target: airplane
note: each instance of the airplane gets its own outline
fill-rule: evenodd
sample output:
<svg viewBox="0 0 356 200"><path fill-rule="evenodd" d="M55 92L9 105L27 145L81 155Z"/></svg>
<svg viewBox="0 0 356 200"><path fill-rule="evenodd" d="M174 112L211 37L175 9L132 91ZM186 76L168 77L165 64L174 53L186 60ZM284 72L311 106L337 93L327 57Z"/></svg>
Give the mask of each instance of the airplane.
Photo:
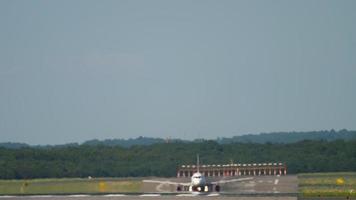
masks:
<svg viewBox="0 0 356 200"><path fill-rule="evenodd" d="M166 184L175 185L176 187L177 192L183 192L185 191L202 193L205 192L220 192L221 188L220 184L230 183L233 182L244 181L254 179L251 177L243 178L226 180L222 180L210 182L207 181L204 175L205 174L200 173L199 168L199 155L197 155L197 172L194 173L191 178L191 182L185 183L174 182L170 181L150 180L143 180L143 182L149 183L153 183Z"/></svg>

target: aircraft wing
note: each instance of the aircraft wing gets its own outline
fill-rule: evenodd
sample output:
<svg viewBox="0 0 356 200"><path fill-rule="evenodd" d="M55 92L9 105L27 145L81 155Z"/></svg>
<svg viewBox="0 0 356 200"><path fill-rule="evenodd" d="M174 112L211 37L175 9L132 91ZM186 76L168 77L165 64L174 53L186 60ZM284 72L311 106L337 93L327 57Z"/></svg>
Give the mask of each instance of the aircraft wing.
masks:
<svg viewBox="0 0 356 200"><path fill-rule="evenodd" d="M231 179L227 180L222 180L211 182L211 184L222 184L234 182L240 182L254 179L252 177L248 177L246 178Z"/></svg>
<svg viewBox="0 0 356 200"><path fill-rule="evenodd" d="M168 181L152 180L144 180L141 182L152 183L166 184L175 185L179 185L188 186L191 184L189 183L184 183L176 182Z"/></svg>

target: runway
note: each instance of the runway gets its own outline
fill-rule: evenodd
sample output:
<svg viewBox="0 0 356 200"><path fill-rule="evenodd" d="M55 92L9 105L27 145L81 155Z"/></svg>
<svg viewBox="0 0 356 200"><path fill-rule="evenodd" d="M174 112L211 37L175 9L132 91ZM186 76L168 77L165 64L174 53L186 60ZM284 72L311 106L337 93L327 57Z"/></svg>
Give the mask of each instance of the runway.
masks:
<svg viewBox="0 0 356 200"><path fill-rule="evenodd" d="M195 194L189 193L176 193L176 187L168 184L152 183L144 183L140 193L134 194L130 193L124 194L96 194L92 195L84 194L62 195L37 195L15 196L0 196L0 200L4 199L19 200L29 199L34 200L115 200L147 200L160 199L164 200L168 199L191 200L208 199L231 200L229 199L250 200L297 200L298 185L297 176L289 175L287 176L262 176L242 177L241 181L222 184L220 193ZM189 182L189 179L170 178L169 181L182 182ZM234 179L233 177L224 178L224 180ZM160 180L168 180L162 178ZM213 181L213 178L209 181Z"/></svg>
<svg viewBox="0 0 356 200"><path fill-rule="evenodd" d="M250 176L240 177L241 181L231 182L229 183L221 184L221 192L227 194L268 194L272 193L275 194L298 193L298 181L297 176L293 175L288 175L286 176ZM176 186L174 185L162 183L144 183L142 190L143 193L150 193L154 192L161 193L165 193L176 192ZM184 179L172 178L168 181L175 182L189 182L189 179ZM220 180L219 178L215 178L209 177L207 181L213 181ZM226 177L222 180L236 179L238 177ZM168 179L157 179L163 181Z"/></svg>
<svg viewBox="0 0 356 200"><path fill-rule="evenodd" d="M60 196L62 195L44 195L40 196L36 195L30 196L0 196L0 199L19 200L29 199L32 200L151 200L155 199L168 200L192 200L207 199L230 200L234 199L245 200L296 200L298 197L290 196L227 196L216 194L218 195L196 195L190 194L182 195L184 194L170 195L151 194L133 195L129 195L113 194L111 195L66 195Z"/></svg>

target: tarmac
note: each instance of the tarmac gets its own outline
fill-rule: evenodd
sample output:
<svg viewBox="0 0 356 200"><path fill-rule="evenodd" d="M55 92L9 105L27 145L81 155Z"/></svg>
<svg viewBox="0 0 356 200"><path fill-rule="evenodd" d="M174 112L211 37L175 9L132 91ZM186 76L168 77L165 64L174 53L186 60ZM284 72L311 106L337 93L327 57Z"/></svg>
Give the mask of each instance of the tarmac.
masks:
<svg viewBox="0 0 356 200"><path fill-rule="evenodd" d="M232 182L223 184L220 184L221 188L221 193L229 194L277 194L298 193L298 181L297 176L293 175L287 175L285 176L251 176L231 177L217 178L207 177L207 181L229 180L232 179L241 179L241 181ZM176 186L169 184L148 183L144 183L142 190L143 193L153 192L164 193L176 192ZM164 178L157 179L153 179L150 180L157 180L175 182L190 182L190 178L178 178L162 179Z"/></svg>
<svg viewBox="0 0 356 200"><path fill-rule="evenodd" d="M217 195L211 196L197 196L192 195L182 196L163 196L158 194L156 195L146 194L148 195L142 194L144 195L130 195L126 196L122 195L101 195L97 196L97 195L92 196L88 195L76 195L54 196L10 196L8 197L4 196L0 197L0 199L22 200L26 199L37 200L151 200L155 199L166 200L192 200L207 199L230 200L234 199L245 200L296 200L298 197L288 196L221 196Z"/></svg>
<svg viewBox="0 0 356 200"><path fill-rule="evenodd" d="M225 177L224 180L242 178L242 181L221 184L221 192L219 193L214 192L205 194L177 193L175 186L173 185L158 183L144 183L142 189L142 193L136 194L117 194L89 195L85 194L65 195L43 195L21 196L0 196L0 200L2 199L21 200L25 199L38 200L115 200L147 200L160 199L164 200L169 199L190 200L209 199L228 200L232 199L247 200L297 200L298 184L297 176L289 175L286 176L262 176L240 177ZM190 178L170 178L169 181L176 182L189 182ZM210 178L209 176L208 181L215 181L220 179L218 178ZM167 181L167 179L152 178L151 180L158 180Z"/></svg>

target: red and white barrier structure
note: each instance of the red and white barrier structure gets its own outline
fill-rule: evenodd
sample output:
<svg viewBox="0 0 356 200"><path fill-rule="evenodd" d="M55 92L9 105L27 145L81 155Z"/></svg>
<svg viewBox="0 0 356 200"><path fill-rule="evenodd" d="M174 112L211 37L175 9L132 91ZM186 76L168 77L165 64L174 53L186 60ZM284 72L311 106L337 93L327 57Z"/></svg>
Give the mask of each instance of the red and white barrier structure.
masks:
<svg viewBox="0 0 356 200"><path fill-rule="evenodd" d="M218 164L208 165L200 165L200 172L204 174L206 177L223 176L265 176L267 175L272 176L283 175L287 175L287 167L285 163L255 163L251 164L228 164L222 165ZM177 177L191 177L193 173L197 172L197 167L194 165L181 165L177 171Z"/></svg>

